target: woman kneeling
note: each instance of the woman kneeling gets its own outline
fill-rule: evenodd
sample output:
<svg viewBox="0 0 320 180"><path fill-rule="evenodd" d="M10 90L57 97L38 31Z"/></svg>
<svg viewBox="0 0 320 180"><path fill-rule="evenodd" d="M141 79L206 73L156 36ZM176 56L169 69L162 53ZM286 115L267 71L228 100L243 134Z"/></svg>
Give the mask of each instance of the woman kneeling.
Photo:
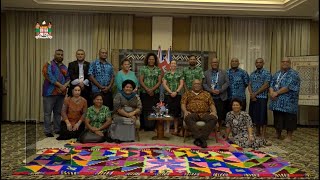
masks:
<svg viewBox="0 0 320 180"><path fill-rule="evenodd" d="M241 111L242 106L241 104L241 100L237 99L233 99L231 102L232 107L232 111L228 112L226 116L226 128L227 126L226 133L227 133L225 139L229 139L228 138L230 131L232 132L232 142L236 144L243 148L250 148L257 149L262 146L267 146L272 145L265 140L258 137L254 134L252 121L250 116L247 112L243 111Z"/></svg>
<svg viewBox="0 0 320 180"><path fill-rule="evenodd" d="M111 112L107 106L103 105L103 100L102 95L99 93L94 95L93 99L93 103L94 105L88 108L85 121L86 129L80 136L80 139L79 137L81 143L100 143L106 141L109 136L108 135L108 128L110 125L112 121L111 116Z"/></svg>

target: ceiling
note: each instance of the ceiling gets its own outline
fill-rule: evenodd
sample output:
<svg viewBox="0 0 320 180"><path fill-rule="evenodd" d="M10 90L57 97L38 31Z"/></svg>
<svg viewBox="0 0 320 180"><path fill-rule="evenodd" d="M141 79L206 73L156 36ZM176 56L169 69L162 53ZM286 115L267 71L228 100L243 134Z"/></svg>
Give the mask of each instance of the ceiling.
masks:
<svg viewBox="0 0 320 180"><path fill-rule="evenodd" d="M148 1L142 0L1 0L1 10L24 10L47 11L57 11L80 12L91 12L118 13L135 14L140 16L157 15L186 16L197 15L195 16L202 15L209 16L213 15L228 16L243 16L280 17L305 18L318 20L319 4L319 0L146 0Z"/></svg>

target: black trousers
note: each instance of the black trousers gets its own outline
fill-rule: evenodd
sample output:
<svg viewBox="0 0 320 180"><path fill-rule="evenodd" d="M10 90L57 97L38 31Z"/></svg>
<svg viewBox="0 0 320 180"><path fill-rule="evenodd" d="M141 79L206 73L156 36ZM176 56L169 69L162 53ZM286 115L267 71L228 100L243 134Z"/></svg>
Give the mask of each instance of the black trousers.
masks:
<svg viewBox="0 0 320 180"><path fill-rule="evenodd" d="M207 139L212 131L213 131L216 125L217 121L216 117L207 113L203 115L201 117L196 113L192 113L185 117L185 120L184 120L189 130L190 129L192 133L192 134L195 139ZM205 122L205 125L203 126L197 126L196 123L197 121L201 121Z"/></svg>
<svg viewBox="0 0 320 180"><path fill-rule="evenodd" d="M58 139L62 140L66 140L74 138L79 138L80 134L84 131L85 127L85 126L84 122L82 122L77 131L70 131L67 129L67 125L66 125L65 121L61 121L60 134L58 138Z"/></svg>
<svg viewBox="0 0 320 180"><path fill-rule="evenodd" d="M142 112L140 116L140 120L141 128L142 128L146 131L153 131L155 128L156 122L154 121L148 121L147 118L149 114L154 112L155 111L151 108L154 106L156 106L156 104L160 102L159 97L159 93L153 95L155 96L150 96L149 94L145 93L141 93L140 96L142 104Z"/></svg>
<svg viewBox="0 0 320 180"><path fill-rule="evenodd" d="M214 97L213 100L214 101L217 112L219 125L223 124L222 123L225 119L227 111L227 105L226 107L227 102L226 101L222 101L221 98L215 99Z"/></svg>

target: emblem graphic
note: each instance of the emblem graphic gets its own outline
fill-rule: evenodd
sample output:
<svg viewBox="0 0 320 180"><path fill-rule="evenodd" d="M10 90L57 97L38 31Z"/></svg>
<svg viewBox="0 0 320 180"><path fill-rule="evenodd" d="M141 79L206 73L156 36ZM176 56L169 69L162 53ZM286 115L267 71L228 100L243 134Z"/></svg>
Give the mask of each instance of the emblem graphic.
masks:
<svg viewBox="0 0 320 180"><path fill-rule="evenodd" d="M41 26L39 22L36 23L35 27L35 31L36 35L35 38L38 39L52 39L52 25L50 21L47 25L46 21L43 21L41 24Z"/></svg>

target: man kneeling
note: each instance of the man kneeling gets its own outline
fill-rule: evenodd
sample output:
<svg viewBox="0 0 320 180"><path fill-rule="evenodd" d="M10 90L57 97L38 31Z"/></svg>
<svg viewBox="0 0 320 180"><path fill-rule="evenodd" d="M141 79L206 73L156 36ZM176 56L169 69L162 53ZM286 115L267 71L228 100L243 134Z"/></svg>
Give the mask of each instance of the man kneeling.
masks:
<svg viewBox="0 0 320 180"><path fill-rule="evenodd" d="M189 130L191 130L192 134L195 139L194 144L203 148L207 147L206 139L207 139L212 131L215 127L218 119L216 110L215 105L212 98L210 94L202 89L202 83L199 79L194 80L192 85L192 89L185 93L182 97L181 104L181 108L184 114L184 120Z"/></svg>

